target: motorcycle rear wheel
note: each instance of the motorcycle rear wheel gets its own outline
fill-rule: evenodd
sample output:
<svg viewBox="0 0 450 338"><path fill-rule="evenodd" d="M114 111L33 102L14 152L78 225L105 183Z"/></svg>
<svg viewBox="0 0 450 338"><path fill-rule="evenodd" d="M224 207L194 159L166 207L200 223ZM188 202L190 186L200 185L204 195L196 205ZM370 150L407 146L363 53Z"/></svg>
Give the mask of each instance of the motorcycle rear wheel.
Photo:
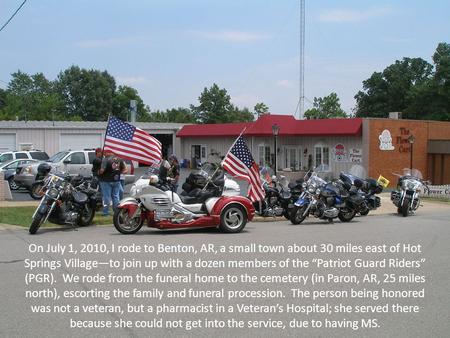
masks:
<svg viewBox="0 0 450 338"><path fill-rule="evenodd" d="M342 222L349 222L355 217L356 213L356 211L354 210L349 210L345 211L345 212L341 210L338 215L338 217L341 221Z"/></svg>
<svg viewBox="0 0 450 338"><path fill-rule="evenodd" d="M44 219L44 216L38 213L37 213L33 219L29 229L29 233L32 234L36 234L37 231L42 223Z"/></svg>
<svg viewBox="0 0 450 338"><path fill-rule="evenodd" d="M79 220L79 225L82 226L87 226L91 224L93 219L95 215L95 209L88 205L87 205L82 209Z"/></svg>
<svg viewBox="0 0 450 338"><path fill-rule="evenodd" d="M120 233L125 234L133 234L140 230L143 224L143 221L140 216L131 219L128 214L128 210L123 208L119 208L115 210L113 217L114 226Z"/></svg>
<svg viewBox="0 0 450 338"><path fill-rule="evenodd" d="M239 205L233 205L233 204L226 207L222 212L220 218L220 222L219 229L224 232L229 233L236 233L241 232L244 228L247 222L247 214L243 207Z"/></svg>
<svg viewBox="0 0 450 338"><path fill-rule="evenodd" d="M307 215L304 215L304 213L306 209L306 205L300 207L296 206L292 209L291 213L290 218L291 223L295 225L300 224L305 219Z"/></svg>

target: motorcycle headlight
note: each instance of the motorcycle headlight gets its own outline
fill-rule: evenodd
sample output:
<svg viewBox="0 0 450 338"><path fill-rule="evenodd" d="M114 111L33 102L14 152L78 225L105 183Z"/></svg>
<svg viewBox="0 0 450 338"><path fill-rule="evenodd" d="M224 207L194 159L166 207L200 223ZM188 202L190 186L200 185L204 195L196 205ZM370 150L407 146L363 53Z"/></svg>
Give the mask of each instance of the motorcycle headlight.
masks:
<svg viewBox="0 0 450 338"><path fill-rule="evenodd" d="M305 189L307 188L307 183L305 182L302 183L302 188Z"/></svg>
<svg viewBox="0 0 450 338"><path fill-rule="evenodd" d="M48 194L51 198L56 199L59 193L57 189L53 188L49 190Z"/></svg>
<svg viewBox="0 0 450 338"><path fill-rule="evenodd" d="M318 196L321 192L321 189L316 189L316 193Z"/></svg>
<svg viewBox="0 0 450 338"><path fill-rule="evenodd" d="M416 188L416 184L413 182L407 182L407 189L410 190L415 190Z"/></svg>

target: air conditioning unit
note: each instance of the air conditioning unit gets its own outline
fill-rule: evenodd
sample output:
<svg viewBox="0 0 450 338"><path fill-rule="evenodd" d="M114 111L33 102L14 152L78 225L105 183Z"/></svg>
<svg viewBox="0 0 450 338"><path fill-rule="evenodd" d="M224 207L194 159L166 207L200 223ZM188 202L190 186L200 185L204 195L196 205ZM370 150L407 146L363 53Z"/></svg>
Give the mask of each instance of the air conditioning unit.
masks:
<svg viewBox="0 0 450 338"><path fill-rule="evenodd" d="M389 119L401 119L402 117L402 112L390 112L389 115Z"/></svg>

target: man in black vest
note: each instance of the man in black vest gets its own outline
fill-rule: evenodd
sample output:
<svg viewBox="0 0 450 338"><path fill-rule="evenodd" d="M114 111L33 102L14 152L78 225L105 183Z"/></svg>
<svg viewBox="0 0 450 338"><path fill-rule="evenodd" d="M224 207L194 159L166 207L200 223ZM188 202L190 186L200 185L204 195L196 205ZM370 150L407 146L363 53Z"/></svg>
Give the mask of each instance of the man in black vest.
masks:
<svg viewBox="0 0 450 338"><path fill-rule="evenodd" d="M109 150L104 150L105 156L102 161L100 170L99 171L100 177L100 182L102 191L103 199L103 216L109 216L109 206L112 199L113 209L115 210L120 200L120 191L122 188L120 181L120 175L126 173L127 169L126 165L122 159L115 155Z"/></svg>

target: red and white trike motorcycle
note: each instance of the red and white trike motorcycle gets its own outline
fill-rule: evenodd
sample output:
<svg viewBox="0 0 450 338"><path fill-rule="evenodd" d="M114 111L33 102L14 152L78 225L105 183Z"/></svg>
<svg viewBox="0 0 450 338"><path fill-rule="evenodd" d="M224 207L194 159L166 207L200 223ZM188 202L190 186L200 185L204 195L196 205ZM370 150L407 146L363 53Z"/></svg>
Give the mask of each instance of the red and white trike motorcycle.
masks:
<svg viewBox="0 0 450 338"><path fill-rule="evenodd" d="M191 173L182 187L183 191L180 195L170 190L171 185L165 180L159 179L157 175L152 175L148 178L141 178L133 186L130 191L130 196L122 200L114 214L114 227L123 234L132 234L137 232L146 221L148 227L163 229L199 228L212 227L218 227L221 231L229 233L236 233L243 230L247 222L253 219L255 210L250 200L245 197L239 195L239 186L235 181L225 176L223 170L219 168L213 171L211 167L203 168L198 171ZM209 175L208 170L213 173Z"/></svg>

